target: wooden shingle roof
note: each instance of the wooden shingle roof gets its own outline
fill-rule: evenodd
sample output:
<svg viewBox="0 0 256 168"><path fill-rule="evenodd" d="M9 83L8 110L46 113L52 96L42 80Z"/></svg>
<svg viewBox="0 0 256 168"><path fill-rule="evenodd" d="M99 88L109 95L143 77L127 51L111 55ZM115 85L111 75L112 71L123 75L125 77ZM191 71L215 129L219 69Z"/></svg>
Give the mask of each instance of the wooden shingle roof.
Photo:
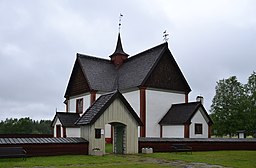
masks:
<svg viewBox="0 0 256 168"><path fill-rule="evenodd" d="M79 118L81 116L77 113L73 113L61 112L56 112L56 114L52 122L52 127L54 123L54 122L57 118L59 119L62 125L62 126L67 127L78 127L74 124Z"/></svg>
<svg viewBox="0 0 256 168"><path fill-rule="evenodd" d="M180 91L188 94L191 90L185 78L180 70L169 49L168 48L168 43L164 43L159 45L128 58L120 67L116 68L114 64L109 60L90 56L81 54L77 54L77 59L75 64L74 69L80 69L76 67L78 66L81 68L84 76L83 80L85 79L88 83L81 85L81 88L86 85L90 86L86 89L82 89L80 94L93 90L105 92L110 92L117 89L122 90L130 89L136 87L144 86L147 87L147 80L151 79L149 86L162 89L167 89L176 91ZM164 87L161 86L156 82L153 81L158 81L154 77L150 78L152 73L156 71L155 70L160 61L166 62L167 59L172 61L167 61L169 68L165 66L167 69L160 69L165 72L168 71L173 71L167 73L161 82L164 83ZM71 77L64 97L74 96L72 94L72 88L75 79L71 79L74 75L72 71ZM166 58L165 60L162 60L162 56ZM157 73L154 73L157 78Z"/></svg>
<svg viewBox="0 0 256 168"><path fill-rule="evenodd" d="M192 118L198 110L200 108L202 109L203 115L208 123L212 124L212 120L211 119L207 113L201 102L189 102L191 103L173 104L171 107L165 115L160 121L159 124L162 125L182 125L190 122Z"/></svg>

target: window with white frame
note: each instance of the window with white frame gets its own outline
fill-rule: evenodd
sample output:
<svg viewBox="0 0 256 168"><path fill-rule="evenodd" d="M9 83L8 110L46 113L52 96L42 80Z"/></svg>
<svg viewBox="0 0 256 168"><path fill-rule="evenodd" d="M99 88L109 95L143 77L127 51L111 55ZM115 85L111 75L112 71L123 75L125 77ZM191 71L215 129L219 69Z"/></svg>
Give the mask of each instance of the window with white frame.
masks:
<svg viewBox="0 0 256 168"><path fill-rule="evenodd" d="M203 130L202 132L203 127L202 129L202 124L200 123L195 123L195 134L202 134Z"/></svg>

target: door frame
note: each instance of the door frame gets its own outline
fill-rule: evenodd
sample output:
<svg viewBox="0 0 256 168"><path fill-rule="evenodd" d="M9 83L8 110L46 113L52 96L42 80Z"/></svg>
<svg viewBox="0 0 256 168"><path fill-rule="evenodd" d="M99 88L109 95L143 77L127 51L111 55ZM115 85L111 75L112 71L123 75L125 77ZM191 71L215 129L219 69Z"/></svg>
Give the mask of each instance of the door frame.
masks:
<svg viewBox="0 0 256 168"><path fill-rule="evenodd" d="M121 123L116 123L114 124L113 125L114 130L113 143L113 152L116 154L125 154L126 152L126 125L125 125ZM120 143L121 140L121 146L119 147L120 144L117 143ZM121 151L120 149L121 147Z"/></svg>

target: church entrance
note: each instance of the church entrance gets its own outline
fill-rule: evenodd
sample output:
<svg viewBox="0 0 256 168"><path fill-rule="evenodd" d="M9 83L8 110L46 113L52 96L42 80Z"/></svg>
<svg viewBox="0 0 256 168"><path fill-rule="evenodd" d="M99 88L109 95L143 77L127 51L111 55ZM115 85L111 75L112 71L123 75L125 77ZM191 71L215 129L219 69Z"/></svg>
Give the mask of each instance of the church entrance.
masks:
<svg viewBox="0 0 256 168"><path fill-rule="evenodd" d="M126 133L125 134L126 130L126 126L122 124L119 123L114 125L114 139L113 137L114 144L113 142L114 148L114 153L117 154L124 154L126 149L126 135L125 137Z"/></svg>

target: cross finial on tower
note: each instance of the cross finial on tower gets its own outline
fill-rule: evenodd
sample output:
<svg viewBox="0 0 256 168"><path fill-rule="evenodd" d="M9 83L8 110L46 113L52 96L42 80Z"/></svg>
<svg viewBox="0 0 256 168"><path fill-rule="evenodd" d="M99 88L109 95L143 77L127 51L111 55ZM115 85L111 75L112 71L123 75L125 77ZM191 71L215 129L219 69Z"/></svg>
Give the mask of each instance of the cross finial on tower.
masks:
<svg viewBox="0 0 256 168"><path fill-rule="evenodd" d="M169 35L166 30L163 32L163 39L166 43L167 42L169 38L168 37Z"/></svg>
<svg viewBox="0 0 256 168"><path fill-rule="evenodd" d="M123 16L120 12L119 21L119 32L120 34L121 24L121 20Z"/></svg>

